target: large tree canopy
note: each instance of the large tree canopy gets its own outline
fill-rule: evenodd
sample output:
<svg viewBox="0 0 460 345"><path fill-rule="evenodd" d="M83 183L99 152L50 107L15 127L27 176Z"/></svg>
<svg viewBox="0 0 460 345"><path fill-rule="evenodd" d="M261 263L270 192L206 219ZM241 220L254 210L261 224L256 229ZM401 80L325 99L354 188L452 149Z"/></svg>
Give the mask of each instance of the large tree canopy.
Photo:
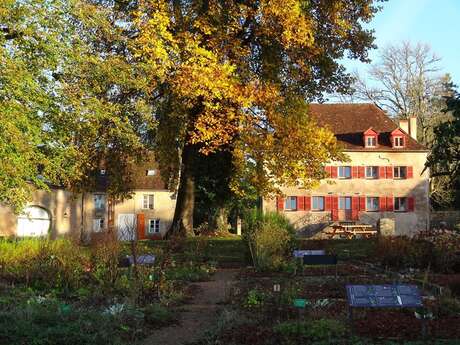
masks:
<svg viewBox="0 0 460 345"><path fill-rule="evenodd" d="M297 0L225 1L213 0L179 1L144 1L140 2L135 12L135 25L139 31L132 43L134 54L140 62L149 65L149 79L153 94L157 96L155 110L158 126L155 142L163 171L173 173L167 178L179 179L178 199L173 227L182 232L191 231L194 182L191 166L195 155L214 152L223 148L231 150L236 173L231 187L237 189L241 174L251 172L249 178L262 195L273 192L277 185L301 184L307 189L323 176L323 162L342 158L332 133L317 126L308 116L306 101L320 98L322 93L344 88L350 80L337 61L347 52L350 57L365 60L373 39L371 33L363 29L361 23L371 19L376 10L371 1L301 1ZM171 149L176 150L177 163L171 166ZM246 169L247 163L255 165L254 169Z"/></svg>
<svg viewBox="0 0 460 345"><path fill-rule="evenodd" d="M192 232L192 226L196 171L192 167L198 157L225 150L232 158L231 190L241 194L249 181L262 196L275 192L277 186L299 184L308 189L324 176L323 162L344 158L331 132L318 126L308 117L308 102L347 86L350 80L338 60L346 55L365 61L373 40L372 33L361 26L371 19L377 10L372 0L349 1L297 0L224 1L218 0L34 0L8 1L0 9L2 36L2 57L9 67L1 75L8 94L7 113L10 120L1 124L14 127L18 134L2 140L0 154L10 160L1 163L0 176L7 187L0 194L3 201L13 203L11 188L25 189L25 180L40 185L39 172L48 180L58 177L66 184L80 190L91 189L91 172L103 163L110 175L109 194L121 197L129 193L129 163L143 158L146 149L153 148L162 172L172 188L178 186L177 204L173 228L181 233ZM30 39L18 39L14 28L24 28ZM30 56L36 56L37 67L26 64ZM24 166L12 174L15 159ZM20 95L15 95L16 83L22 87ZM20 9L20 15L14 16L16 9Z"/></svg>

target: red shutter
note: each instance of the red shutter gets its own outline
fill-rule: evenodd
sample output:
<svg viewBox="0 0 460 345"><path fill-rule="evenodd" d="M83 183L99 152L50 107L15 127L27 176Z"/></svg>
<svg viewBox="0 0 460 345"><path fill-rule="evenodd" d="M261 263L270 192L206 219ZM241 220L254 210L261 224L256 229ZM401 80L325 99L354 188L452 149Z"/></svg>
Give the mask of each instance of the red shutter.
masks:
<svg viewBox="0 0 460 345"><path fill-rule="evenodd" d="M380 212L385 212L386 210L386 198L384 197L379 197L379 208Z"/></svg>
<svg viewBox="0 0 460 345"><path fill-rule="evenodd" d="M335 166L332 166L331 169L331 177L333 178L337 178L337 169L339 169Z"/></svg>
<svg viewBox="0 0 460 345"><path fill-rule="evenodd" d="M339 219L338 214L338 196L332 196L331 198L332 202L331 217L333 221L337 221Z"/></svg>
<svg viewBox="0 0 460 345"><path fill-rule="evenodd" d="M361 178L365 178L365 167L361 166L359 167L358 168L358 177Z"/></svg>
<svg viewBox="0 0 460 345"><path fill-rule="evenodd" d="M297 196L297 204L298 210L305 210L305 200L304 196Z"/></svg>
<svg viewBox="0 0 460 345"><path fill-rule="evenodd" d="M309 211L310 209L311 211L311 197L309 196L305 196L305 210Z"/></svg>
<svg viewBox="0 0 460 345"><path fill-rule="evenodd" d="M393 201L394 201L393 197L386 197L386 210L390 212L394 211L394 205Z"/></svg>
<svg viewBox="0 0 460 345"><path fill-rule="evenodd" d="M338 196L332 196L332 209L334 210L338 210Z"/></svg>
<svg viewBox="0 0 460 345"><path fill-rule="evenodd" d="M351 167L352 173L352 178L358 178L358 168L357 166L353 166Z"/></svg>
<svg viewBox="0 0 460 345"><path fill-rule="evenodd" d="M284 198L282 197L277 197L276 202L277 206L277 210L284 210Z"/></svg>
<svg viewBox="0 0 460 345"><path fill-rule="evenodd" d="M327 176L327 177L331 177L331 166L326 166L325 168Z"/></svg>
<svg viewBox="0 0 460 345"><path fill-rule="evenodd" d="M140 213L138 214L137 215L137 229L138 239L144 239L146 238L145 231L145 218L144 214Z"/></svg>
<svg viewBox="0 0 460 345"><path fill-rule="evenodd" d="M365 196L361 196L360 199L360 205L359 207L360 211L365 211L366 209L366 198Z"/></svg>
<svg viewBox="0 0 460 345"><path fill-rule="evenodd" d="M413 167L411 166L407 166L407 178L413 178Z"/></svg>
<svg viewBox="0 0 460 345"><path fill-rule="evenodd" d="M352 220L359 220L359 197L355 196L357 197L352 197Z"/></svg>
<svg viewBox="0 0 460 345"><path fill-rule="evenodd" d="M413 212L415 209L415 201L414 197L409 197L408 200L408 211Z"/></svg>
<svg viewBox="0 0 460 345"><path fill-rule="evenodd" d="M385 177L385 168L384 166L380 166L379 168L378 177L380 179L384 179Z"/></svg>
<svg viewBox="0 0 460 345"><path fill-rule="evenodd" d="M393 167L391 166L387 166L386 169L386 178L389 179L393 179Z"/></svg>
<svg viewBox="0 0 460 345"><path fill-rule="evenodd" d="M325 211L330 211L332 207L332 197L330 196L326 196L325 199Z"/></svg>

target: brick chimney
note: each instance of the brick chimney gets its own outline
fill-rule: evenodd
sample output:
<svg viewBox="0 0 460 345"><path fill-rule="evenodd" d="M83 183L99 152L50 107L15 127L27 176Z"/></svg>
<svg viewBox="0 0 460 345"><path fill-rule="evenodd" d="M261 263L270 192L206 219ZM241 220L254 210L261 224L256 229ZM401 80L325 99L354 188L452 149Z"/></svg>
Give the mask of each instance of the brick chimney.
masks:
<svg viewBox="0 0 460 345"><path fill-rule="evenodd" d="M410 116L409 119L409 132L408 132L413 139L417 140L417 117L415 116Z"/></svg>

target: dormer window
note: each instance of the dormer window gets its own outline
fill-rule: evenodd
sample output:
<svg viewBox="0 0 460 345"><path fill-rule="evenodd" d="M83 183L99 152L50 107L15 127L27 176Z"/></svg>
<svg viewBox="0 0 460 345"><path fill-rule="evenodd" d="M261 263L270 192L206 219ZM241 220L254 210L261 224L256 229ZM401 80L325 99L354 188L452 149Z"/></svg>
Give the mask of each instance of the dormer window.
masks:
<svg viewBox="0 0 460 345"><path fill-rule="evenodd" d="M398 137L394 137L394 147L404 147L404 138L399 136Z"/></svg>
<svg viewBox="0 0 460 345"><path fill-rule="evenodd" d="M372 137L370 136L366 138L366 147L376 147L376 143L377 143L376 137Z"/></svg>
<svg viewBox="0 0 460 345"><path fill-rule="evenodd" d="M405 146L406 140L406 136L402 130L398 128L391 132L391 143L393 148L404 148Z"/></svg>
<svg viewBox="0 0 460 345"><path fill-rule="evenodd" d="M363 133L364 141L364 146L367 148L376 148L378 144L378 132L371 128L370 128Z"/></svg>

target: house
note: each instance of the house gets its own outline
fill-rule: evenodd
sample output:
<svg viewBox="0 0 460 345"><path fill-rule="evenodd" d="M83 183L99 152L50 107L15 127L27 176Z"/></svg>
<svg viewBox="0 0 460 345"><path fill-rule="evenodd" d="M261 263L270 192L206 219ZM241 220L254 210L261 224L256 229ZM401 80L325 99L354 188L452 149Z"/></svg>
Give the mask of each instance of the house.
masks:
<svg viewBox="0 0 460 345"><path fill-rule="evenodd" d="M174 194L168 190L160 177L158 168L153 158L133 167L132 196L123 200L115 200L108 197L107 190L107 182L110 177L103 168L98 171L97 186L94 191L81 194L75 194L58 186L50 186L50 191L36 190L31 201L20 215L15 215L9 207L0 205L0 236L37 237L49 236L53 238L60 236L65 236L86 241L99 237L108 232L116 234L119 239L127 240L132 238L136 232L139 239L150 238L162 238L167 231L172 221L176 202Z"/></svg>
<svg viewBox="0 0 460 345"><path fill-rule="evenodd" d="M416 118L412 117L408 120L400 120L399 125L392 121L381 109L371 104L310 104L310 113L320 126L325 126L332 130L350 160L346 162L331 162L324 166L329 177L312 190L306 190L294 187L281 187L283 196L273 199L263 199L263 210L283 212L298 230L311 234L323 229L333 222L347 221L377 226L382 218L390 219L397 235L412 235L429 227L430 208L429 203L429 172L423 168L429 151L417 141L417 125Z"/></svg>

